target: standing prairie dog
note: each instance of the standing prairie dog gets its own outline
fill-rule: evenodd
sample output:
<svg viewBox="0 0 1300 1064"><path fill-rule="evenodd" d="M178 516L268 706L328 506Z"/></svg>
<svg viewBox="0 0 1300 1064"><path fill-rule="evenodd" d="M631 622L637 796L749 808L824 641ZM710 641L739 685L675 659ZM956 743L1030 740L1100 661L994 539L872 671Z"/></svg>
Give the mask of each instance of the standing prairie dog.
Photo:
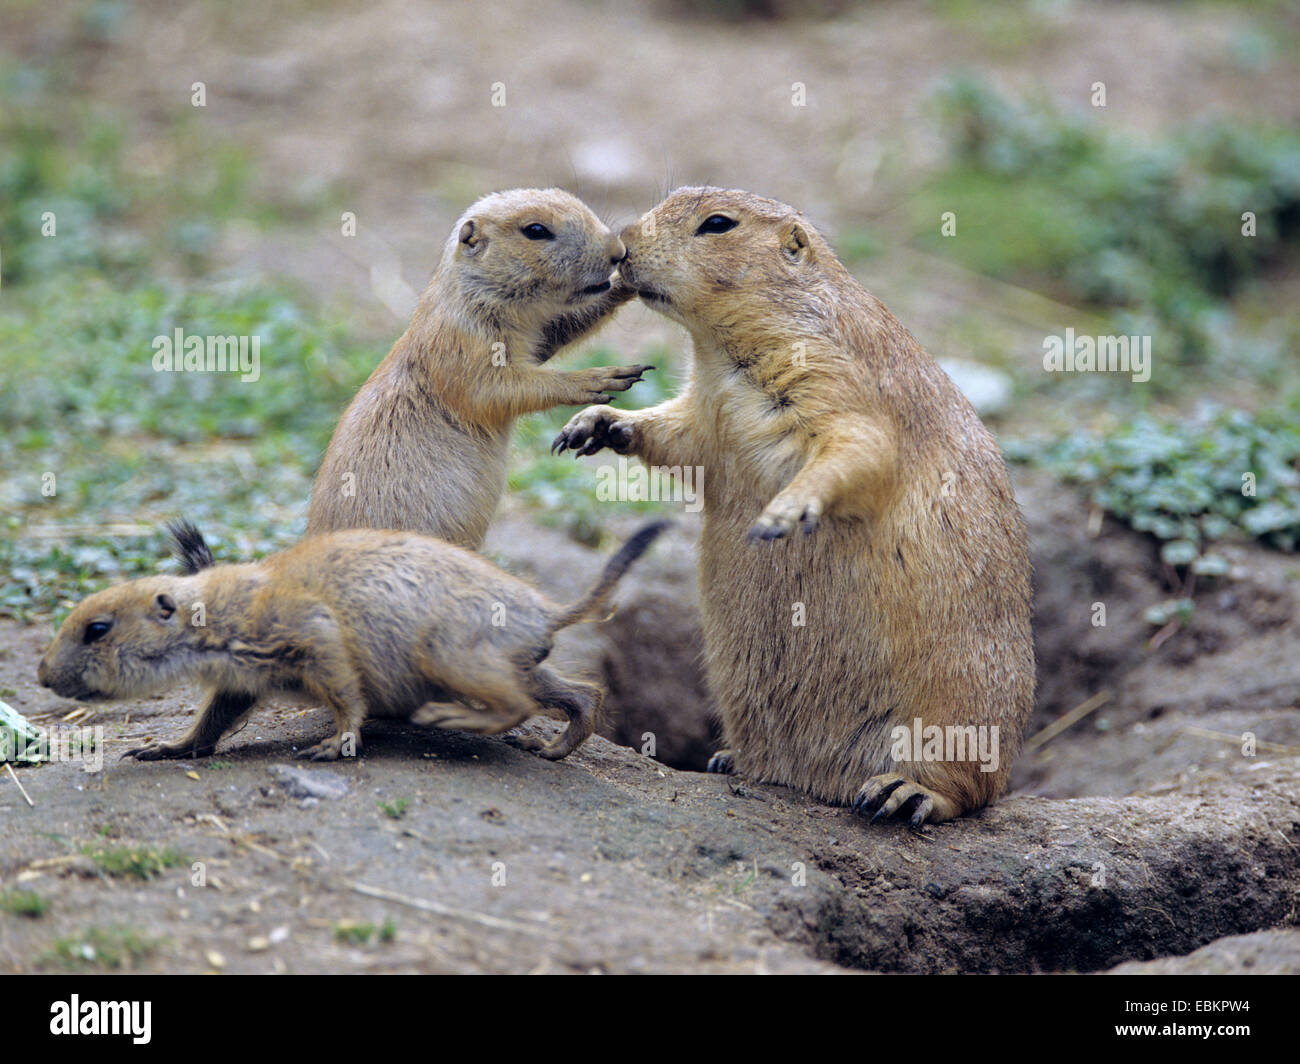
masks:
<svg viewBox="0 0 1300 1064"><path fill-rule="evenodd" d="M699 466L705 504L699 563L707 671L729 748L716 754L710 769L743 772L885 817L904 811L914 825L951 818L991 802L1003 788L1032 706L1034 678L1026 533L998 447L966 399L900 323L849 274L804 216L783 204L741 191L683 187L622 234L629 253L619 272L648 305L685 326L694 340L693 375L684 394L642 411L595 406L574 416L554 444L588 455L606 446L659 467Z"/></svg>
<svg viewBox="0 0 1300 1064"><path fill-rule="evenodd" d="M554 372L543 365L562 348L589 333L635 293L610 281L624 245L579 199L559 189L520 189L487 195L471 206L456 224L409 327L355 397L340 420L318 472L309 509L307 535L358 527L424 532L472 549L479 548L504 489L509 442L516 417L558 406L609 402L612 393L629 389L650 366L641 365Z"/></svg>
<svg viewBox="0 0 1300 1064"><path fill-rule="evenodd" d="M613 556L588 594L563 607L473 552L415 532L356 530L309 537L288 550L252 564L215 566L201 534L190 524L171 527L186 573L139 579L98 592L73 608L38 666L38 681L64 697L86 699L136 698L191 679L209 688L203 709L184 738L127 751L140 760L210 756L219 739L246 717L262 697L279 691L303 691L327 704L335 714L335 733L299 756L328 761L360 748L360 725L369 717L409 718L417 723L490 734L509 730L537 713L569 720L567 728L548 744L529 737L520 743L552 760L567 756L592 734L603 697L600 687L564 678L542 666L558 630L581 621L599 619L616 582L668 524L662 521L644 526Z"/></svg>

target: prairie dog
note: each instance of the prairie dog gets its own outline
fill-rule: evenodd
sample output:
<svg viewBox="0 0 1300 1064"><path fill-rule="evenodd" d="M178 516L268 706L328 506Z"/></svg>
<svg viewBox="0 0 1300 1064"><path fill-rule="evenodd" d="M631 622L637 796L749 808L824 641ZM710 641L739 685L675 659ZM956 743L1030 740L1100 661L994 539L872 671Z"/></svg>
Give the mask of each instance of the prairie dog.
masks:
<svg viewBox="0 0 1300 1064"><path fill-rule="evenodd" d="M576 603L563 607L473 552L422 534L368 530L322 534L256 563L215 566L202 536L191 524L174 525L171 530L187 573L141 578L91 595L70 612L38 667L38 682L65 697L89 700L142 696L190 679L209 688L200 716L184 737L127 751L140 760L210 756L220 738L243 720L262 697L277 691L303 691L327 704L335 714L336 733L298 756L327 761L360 748L360 724L369 717L409 718L417 723L490 734L507 730L540 713L569 721L567 729L552 741L520 740L552 761L568 755L592 734L603 698L600 687L564 678L542 666L558 630L581 621L598 619L618 580L668 524L659 521L642 527L611 559L592 589ZM450 699L474 700L478 705L445 704Z"/></svg>
<svg viewBox="0 0 1300 1064"><path fill-rule="evenodd" d="M606 446L659 467L700 466L704 504L699 566L707 672L722 715L726 747L709 766L790 785L882 818L904 811L914 825L951 818L991 802L1002 790L1032 707L1034 680L1027 536L998 447L966 399L900 323L850 275L806 219L791 207L741 191L683 187L621 234L629 252L619 272L648 305L688 328L694 343L692 377L683 395L648 409L624 411L598 405L574 415L554 445L588 455ZM931 727L944 732L936 755ZM976 761L973 745L994 756Z"/></svg>
<svg viewBox="0 0 1300 1064"><path fill-rule="evenodd" d="M316 477L307 523L307 535L357 527L420 531L472 549L479 548L504 489L510 436L517 416L558 406L603 403L636 383L650 366L640 365L554 372L543 365L562 348L590 332L635 293L610 279L625 250L620 240L577 198L559 189L519 189L489 195L474 203L457 222L410 325L351 402L339 422Z"/></svg>

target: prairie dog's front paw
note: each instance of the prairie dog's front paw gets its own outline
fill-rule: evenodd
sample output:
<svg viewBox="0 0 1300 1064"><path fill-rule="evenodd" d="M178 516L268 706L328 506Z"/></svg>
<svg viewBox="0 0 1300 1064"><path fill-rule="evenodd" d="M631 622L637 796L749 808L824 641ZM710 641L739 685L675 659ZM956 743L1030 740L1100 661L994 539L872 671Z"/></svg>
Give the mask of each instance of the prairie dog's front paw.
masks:
<svg viewBox="0 0 1300 1064"><path fill-rule="evenodd" d="M822 502L816 498L801 498L782 494L774 498L747 533L747 538L752 542L782 538L794 532L797 527L802 527L805 534L809 534L816 528L822 514Z"/></svg>
<svg viewBox="0 0 1300 1064"><path fill-rule="evenodd" d="M608 406L601 405L590 407L574 415L553 441L551 452L557 454L567 450L573 450L576 456L589 455L606 447L620 454L629 454L635 445L635 425L624 412Z"/></svg>
<svg viewBox="0 0 1300 1064"><path fill-rule="evenodd" d="M613 393L626 391L641 380L644 373L655 368L651 365L633 365L629 366L596 367L591 369L575 371L569 375L575 385L582 394L581 402L602 404L610 402Z"/></svg>

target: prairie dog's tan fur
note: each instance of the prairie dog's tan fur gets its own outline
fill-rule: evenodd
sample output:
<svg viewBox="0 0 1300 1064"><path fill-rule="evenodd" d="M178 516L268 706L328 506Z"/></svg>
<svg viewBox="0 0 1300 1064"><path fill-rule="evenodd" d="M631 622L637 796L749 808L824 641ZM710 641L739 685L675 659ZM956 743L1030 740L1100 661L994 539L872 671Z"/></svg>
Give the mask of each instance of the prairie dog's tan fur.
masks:
<svg viewBox="0 0 1300 1064"><path fill-rule="evenodd" d="M300 755L328 761L360 746L360 724L369 717L409 718L418 723L485 733L503 732L540 713L569 720L568 728L549 743L523 741L549 759L563 758L592 734L603 696L599 687L566 679L542 666L558 629L599 617L617 581L663 529L664 522L646 525L623 545L586 596L565 608L473 552L421 534L367 530L322 534L254 564L213 566L206 545L193 525L172 529L189 572L139 579L93 594L71 611L39 665L38 681L63 696L82 699L124 698L149 694L186 679L202 683L209 691L200 715L184 738L128 751L140 760L211 755L219 739L251 712L260 698L277 691L303 691L327 704L335 713L336 733Z"/></svg>
<svg viewBox="0 0 1300 1064"><path fill-rule="evenodd" d="M704 523L699 562L708 676L722 715L726 745L711 767L736 770L889 816L904 809L916 824L947 819L989 803L1002 789L1032 706L1034 678L1026 533L999 449L968 402L901 324L847 272L806 219L791 207L738 190L681 188L621 235L629 251L619 272L648 305L687 327L694 341L693 373L685 393L653 408L627 411L598 405L574 416L555 443L588 454L607 446L657 467L701 467ZM976 760L894 759L895 728L911 729L920 727L998 729L998 768L985 773Z"/></svg>
<svg viewBox="0 0 1300 1064"><path fill-rule="evenodd" d="M641 365L556 372L542 365L560 349L592 331L634 293L609 281L624 252L622 243L579 199L559 189L517 189L480 198L457 222L410 325L344 412L318 471L309 511L307 535L356 527L421 531L476 550L481 544L504 488L508 448L514 421L518 416L556 406L608 402L612 392L627 390L650 367Z"/></svg>

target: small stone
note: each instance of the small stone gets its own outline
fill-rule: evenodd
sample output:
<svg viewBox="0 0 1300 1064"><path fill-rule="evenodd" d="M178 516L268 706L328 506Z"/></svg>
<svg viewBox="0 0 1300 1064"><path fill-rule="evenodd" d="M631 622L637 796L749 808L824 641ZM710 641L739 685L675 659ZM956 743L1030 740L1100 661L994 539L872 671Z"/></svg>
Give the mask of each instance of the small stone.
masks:
<svg viewBox="0 0 1300 1064"><path fill-rule="evenodd" d="M290 797L297 798L320 798L335 799L343 797L348 791L348 780L320 771L312 771L281 765L272 765L270 770Z"/></svg>

